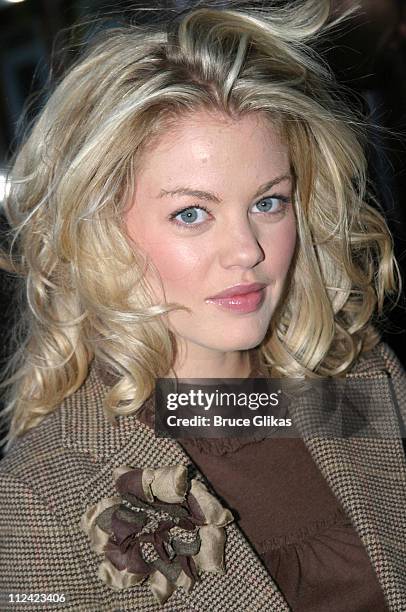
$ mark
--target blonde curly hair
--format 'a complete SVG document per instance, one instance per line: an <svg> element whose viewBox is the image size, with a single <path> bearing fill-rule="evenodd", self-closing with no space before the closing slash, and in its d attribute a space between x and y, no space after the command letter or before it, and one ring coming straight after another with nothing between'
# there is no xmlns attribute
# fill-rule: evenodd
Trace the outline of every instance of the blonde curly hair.
<svg viewBox="0 0 406 612"><path fill-rule="evenodd" d="M374 347L380 336L371 322L383 312L384 295L396 292L398 274L390 235L382 215L366 201L366 167L362 119L347 108L326 65L317 57L312 45L329 22L329 2L308 0L281 8L248 8L241 10L202 8L187 11L163 27L126 25L108 30L98 37L57 86L15 159L6 211L14 237L12 253L2 255L2 267L16 271L25 280L18 349L8 366L6 419L10 421L9 441L35 426L65 398L82 386L94 358L118 377L104 400L107 416L133 413L153 391L155 380L171 372L177 345L162 316L181 305L154 303L145 275L144 259L126 233L122 215L136 180L137 164L144 148L167 127L169 119L201 108L212 109L233 117L255 112L265 113L273 123L280 124L289 147L295 182L294 202L299 243L286 293L272 320L266 337L257 350L263 366L285 376L336 376L347 372L361 353Z"/></svg>

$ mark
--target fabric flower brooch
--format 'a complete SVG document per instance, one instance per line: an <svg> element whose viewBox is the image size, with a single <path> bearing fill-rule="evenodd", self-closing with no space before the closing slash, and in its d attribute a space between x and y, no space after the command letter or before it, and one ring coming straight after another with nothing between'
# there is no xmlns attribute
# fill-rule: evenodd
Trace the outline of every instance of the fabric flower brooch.
<svg viewBox="0 0 406 612"><path fill-rule="evenodd" d="M128 588L148 580L149 586L160 604L164 604L178 586L182 586L188 593L199 578L199 571L224 573L225 526L233 521L233 516L207 489L203 483L195 479L188 481L187 469L183 464L170 466L141 469L124 466L117 468L113 475L118 496L103 499L97 504L89 508L82 517L81 526L90 539L92 550L105 556L99 568L98 576L110 587L118 590Z"/></svg>

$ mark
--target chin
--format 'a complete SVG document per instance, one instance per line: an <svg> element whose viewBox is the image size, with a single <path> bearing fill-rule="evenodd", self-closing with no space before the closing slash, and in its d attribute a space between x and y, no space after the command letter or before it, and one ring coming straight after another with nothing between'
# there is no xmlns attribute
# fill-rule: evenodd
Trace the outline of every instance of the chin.
<svg viewBox="0 0 406 612"><path fill-rule="evenodd" d="M262 333L242 334L233 338L228 337L224 338L224 342L219 343L219 339L217 339L216 346L217 350L224 352L242 351L252 349L258 346L264 339L266 334L266 330Z"/></svg>

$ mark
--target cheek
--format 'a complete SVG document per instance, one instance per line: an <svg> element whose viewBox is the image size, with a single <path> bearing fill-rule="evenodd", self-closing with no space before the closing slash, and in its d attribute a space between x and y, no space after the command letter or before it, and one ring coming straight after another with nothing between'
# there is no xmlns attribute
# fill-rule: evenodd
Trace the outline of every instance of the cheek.
<svg viewBox="0 0 406 612"><path fill-rule="evenodd" d="M159 220L146 217L138 213L135 206L127 214L126 221L128 234L140 251L146 255L158 272L164 285L178 281L190 283L193 279L197 279L199 272L204 265L202 250L194 240L187 241L179 239L169 232L167 226L163 227Z"/></svg>
<svg viewBox="0 0 406 612"><path fill-rule="evenodd" d="M204 260L200 249L193 248L193 245L184 245L174 241L172 236L172 239L164 239L154 242L149 240L144 249L159 273L163 282L170 283L184 282L188 285L193 282L196 283L203 276Z"/></svg>

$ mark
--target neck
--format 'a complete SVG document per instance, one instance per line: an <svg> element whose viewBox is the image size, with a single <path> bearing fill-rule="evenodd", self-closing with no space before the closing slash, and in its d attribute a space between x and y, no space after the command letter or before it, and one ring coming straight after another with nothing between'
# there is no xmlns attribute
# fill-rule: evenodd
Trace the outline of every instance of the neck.
<svg viewBox="0 0 406 612"><path fill-rule="evenodd" d="M179 355L175 362L174 370L178 378L186 378L190 379L201 378L211 378L215 379L222 378L248 378L251 371L251 363L249 351L238 351L223 353L213 351L211 354L204 354L203 351L193 351L188 350L183 352L183 356Z"/></svg>

